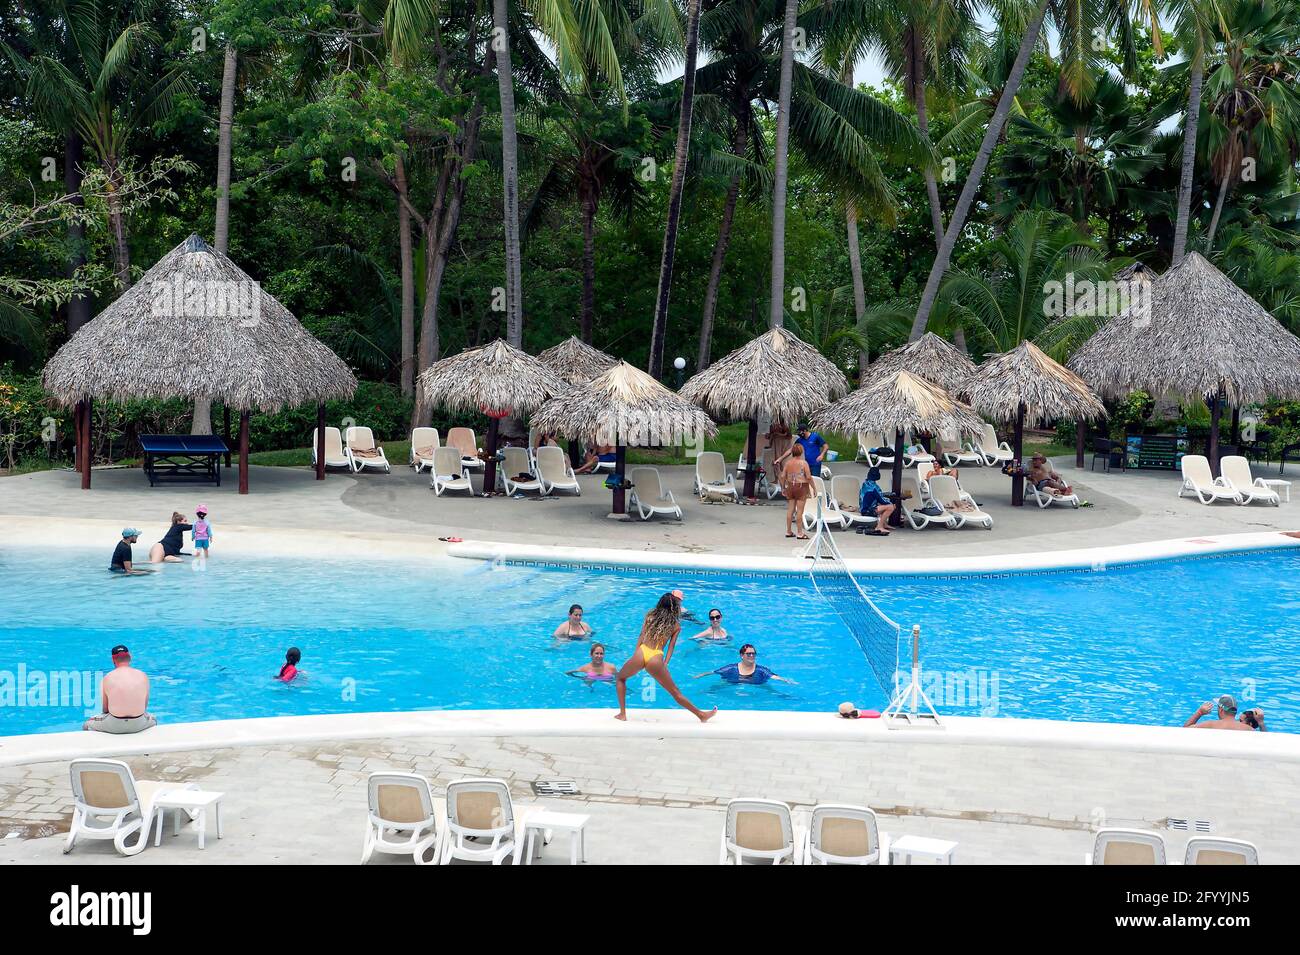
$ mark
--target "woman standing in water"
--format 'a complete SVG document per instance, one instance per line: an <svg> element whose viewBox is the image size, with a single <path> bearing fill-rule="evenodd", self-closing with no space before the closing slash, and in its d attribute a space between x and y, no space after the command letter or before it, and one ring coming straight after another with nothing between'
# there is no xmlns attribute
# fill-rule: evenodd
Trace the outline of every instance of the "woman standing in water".
<svg viewBox="0 0 1300 955"><path fill-rule="evenodd" d="M662 596L652 610L646 614L638 641L631 657L618 672L616 682L620 710L615 719L626 720L626 703L627 681L638 672L644 669L669 693L677 704L688 710L703 722L715 715L718 708L705 712L694 706L679 690L669 674L668 666L681 630L682 594L678 589Z"/></svg>

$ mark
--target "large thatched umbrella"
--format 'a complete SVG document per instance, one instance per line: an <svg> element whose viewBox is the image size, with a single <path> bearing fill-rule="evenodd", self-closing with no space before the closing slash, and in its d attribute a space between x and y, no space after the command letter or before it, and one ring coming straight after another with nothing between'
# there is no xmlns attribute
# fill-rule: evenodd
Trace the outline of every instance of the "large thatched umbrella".
<svg viewBox="0 0 1300 955"><path fill-rule="evenodd" d="M1049 357L1031 342L1025 341L1011 351L993 356L982 363L961 390L977 411L998 423L1014 422L1013 450L1016 461L1022 461L1023 432L1026 421L1043 424L1060 419L1091 421L1105 415L1105 407L1081 378ZM1016 507L1023 504L1023 475L1013 475L1012 502Z"/></svg>
<svg viewBox="0 0 1300 955"><path fill-rule="evenodd" d="M671 445L687 436L714 436L717 431L716 425L701 409L665 387L650 375L623 362L591 381L547 402L533 417L534 426L572 438L594 439L597 443L616 447L615 475L613 479L613 514L625 514L625 451L627 446L648 446Z"/></svg>
<svg viewBox="0 0 1300 955"><path fill-rule="evenodd" d="M877 431L883 434L894 433L894 463L892 473L892 492L901 496L904 436L908 431L975 436L982 430L983 421L971 408L959 401L937 384L901 369L890 375L881 376L813 416L814 425L820 429L849 435L861 431ZM901 523L901 513L896 511L890 522L896 525Z"/></svg>
<svg viewBox="0 0 1300 955"><path fill-rule="evenodd" d="M757 451L758 418L762 415L791 426L847 392L847 381L834 365L817 355L820 362L815 363L788 342L799 340L781 330L773 330L730 353L690 379L680 391L682 397L704 409L716 420L749 421L744 491L746 499L753 499L756 472L758 468Z"/></svg>
<svg viewBox="0 0 1300 955"><path fill-rule="evenodd" d="M324 401L352 395L358 383L350 370L333 352L307 332L293 315L225 255L215 251L193 234L154 265L135 285L77 332L46 365L43 378L45 388L63 405L78 407L78 446L90 448L90 403L97 398L119 401L165 398L219 400L240 412L239 491L247 494L248 417L254 409L268 412L312 402L318 405L317 478L323 479ZM83 488L90 488L90 462L85 454L81 469Z"/></svg>
<svg viewBox="0 0 1300 955"><path fill-rule="evenodd" d="M1203 397L1211 407L1212 420L1208 453L1212 468L1218 473L1218 424L1224 400L1236 407L1271 398L1300 399L1300 342L1269 313L1199 253L1192 252L1153 283L1148 309L1130 309L1110 321L1072 355L1068 365L1104 397L1118 397L1133 391Z"/></svg>
<svg viewBox="0 0 1300 955"><path fill-rule="evenodd" d="M927 332L920 338L886 353L867 367L862 386L866 386L876 381L892 377L898 370L904 370L915 376L923 378L949 391L956 389L968 379L975 369L975 365L964 351L932 332Z"/></svg>
<svg viewBox="0 0 1300 955"><path fill-rule="evenodd" d="M571 336L566 340L539 353L538 358L571 385L584 385L618 364L618 359L589 345L576 336ZM569 455L572 466L577 467L582 461L581 443L576 439L569 441Z"/></svg>
<svg viewBox="0 0 1300 955"><path fill-rule="evenodd" d="M512 346L501 338L487 345L470 349L436 362L420 374L419 383L428 402L453 412L478 411L488 416L489 424L486 443L483 495L493 493L496 477L496 455L500 419L508 415L528 416L547 400L569 390L569 384L539 360Z"/></svg>

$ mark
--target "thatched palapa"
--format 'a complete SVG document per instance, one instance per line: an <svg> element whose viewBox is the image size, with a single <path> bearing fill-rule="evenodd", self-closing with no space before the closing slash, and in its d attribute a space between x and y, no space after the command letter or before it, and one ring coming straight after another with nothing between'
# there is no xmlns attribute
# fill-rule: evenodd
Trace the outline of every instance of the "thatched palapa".
<svg viewBox="0 0 1300 955"><path fill-rule="evenodd" d="M607 371L618 363L617 359L587 344L574 335L566 340L541 352L537 357L542 362L572 385L585 384Z"/></svg>
<svg viewBox="0 0 1300 955"><path fill-rule="evenodd" d="M904 370L950 391L955 390L966 381L975 370L975 365L964 352L951 343L932 332L926 332L921 338L886 353L868 366L863 382L864 386L883 379L890 378L899 370Z"/></svg>
<svg viewBox="0 0 1300 955"><path fill-rule="evenodd" d="M791 333L782 327L775 327L761 335L754 341L767 343L775 353L783 358L799 371L806 387L815 393L826 395L829 400L846 394L849 390L849 383L841 370L812 346Z"/></svg>
<svg viewBox="0 0 1300 955"><path fill-rule="evenodd" d="M959 401L938 385L905 370L898 370L892 376L882 377L813 416L813 423L818 429L852 435L859 431L904 434L908 432L953 434L973 436L983 428L983 421L973 409Z"/></svg>

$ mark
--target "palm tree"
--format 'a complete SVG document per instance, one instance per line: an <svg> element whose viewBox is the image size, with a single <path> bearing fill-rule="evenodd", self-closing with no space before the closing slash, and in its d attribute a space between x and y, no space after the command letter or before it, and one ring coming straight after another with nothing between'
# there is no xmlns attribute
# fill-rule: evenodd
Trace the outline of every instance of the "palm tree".
<svg viewBox="0 0 1300 955"><path fill-rule="evenodd" d="M799 0L785 0L784 19L782 33L778 106L774 150L771 263L769 311L769 326L781 327L784 317L785 219L789 163L788 147L790 124L791 92L793 80L793 41Z"/></svg>

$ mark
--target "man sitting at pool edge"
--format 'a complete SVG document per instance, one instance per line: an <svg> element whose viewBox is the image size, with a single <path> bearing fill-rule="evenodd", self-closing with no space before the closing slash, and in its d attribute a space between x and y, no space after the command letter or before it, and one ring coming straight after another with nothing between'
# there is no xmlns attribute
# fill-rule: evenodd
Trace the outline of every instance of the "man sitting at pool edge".
<svg viewBox="0 0 1300 955"><path fill-rule="evenodd" d="M1221 729L1253 732L1255 728L1237 719L1237 703L1231 695L1223 694L1214 701L1203 703L1193 715L1184 723L1184 727ZM1210 712L1217 707L1218 718L1204 722L1199 721Z"/></svg>
<svg viewBox="0 0 1300 955"><path fill-rule="evenodd" d="M103 712L86 720L83 730L117 734L133 734L157 725L157 719L147 712L150 686L147 675L131 666L131 656L127 646L119 644L111 649L114 669L103 677L101 695Z"/></svg>

